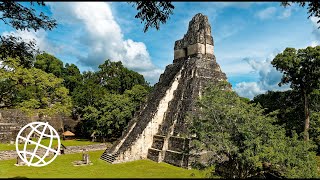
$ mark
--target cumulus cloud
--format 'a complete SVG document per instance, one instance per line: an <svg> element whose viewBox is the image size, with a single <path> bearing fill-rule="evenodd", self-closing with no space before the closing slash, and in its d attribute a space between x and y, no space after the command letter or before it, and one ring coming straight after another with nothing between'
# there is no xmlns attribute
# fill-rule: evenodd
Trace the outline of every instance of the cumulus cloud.
<svg viewBox="0 0 320 180"><path fill-rule="evenodd" d="M256 15L259 19L263 19L262 20L271 18L276 12L276 8L274 7L269 7L265 9L256 13Z"/></svg>
<svg viewBox="0 0 320 180"><path fill-rule="evenodd" d="M289 85L284 85L280 87L279 88L278 84L281 80L282 76L282 73L281 73L274 68L271 64L272 60L279 51L273 51L275 52L271 54L265 59L267 60L260 61L248 58L243 59L251 66L251 67L254 71L252 72L258 74L259 78L260 79L256 82L243 82L236 84L235 91L241 96L247 97L248 98L253 99L253 97L259 94L264 93L269 90L277 90L282 91L287 90L289 89Z"/></svg>
<svg viewBox="0 0 320 180"><path fill-rule="evenodd" d="M146 46L143 42L136 42L131 39L125 39L120 27L118 23L116 22L111 10L110 3L102 2L74 2L70 3L64 2L59 3L50 3L49 5L53 14L53 17L62 23L70 25L81 24L81 28L75 29L78 31L76 39L83 46L87 49L85 53L77 56L79 61L82 65L95 69L107 59L114 61L121 61L127 67L144 75L149 82L154 83L157 81L159 76L162 71L155 66L152 62Z"/></svg>
<svg viewBox="0 0 320 180"><path fill-rule="evenodd" d="M265 90L261 89L257 82L243 82L236 84L235 91L241 96L246 97L252 99L253 99L253 97L259 94L261 94L265 92Z"/></svg>
<svg viewBox="0 0 320 180"><path fill-rule="evenodd" d="M32 30L28 31L26 30L20 31L22 30L12 31L8 32L8 31L3 32L2 35L5 36L10 34L15 36L17 37L21 37L23 41L27 41L26 42L35 40L34 41L36 42L36 47L40 49L40 51L45 51L52 54L56 53L62 50L62 47L57 45L53 43L48 41L47 37L47 33L43 30L42 29L37 31Z"/></svg>
<svg viewBox="0 0 320 180"><path fill-rule="evenodd" d="M311 18L310 16L310 21L311 21L313 25L313 29L312 33L316 38L319 42L320 40L320 29L318 28L320 25L320 23L317 23L320 19L316 17L312 16Z"/></svg>

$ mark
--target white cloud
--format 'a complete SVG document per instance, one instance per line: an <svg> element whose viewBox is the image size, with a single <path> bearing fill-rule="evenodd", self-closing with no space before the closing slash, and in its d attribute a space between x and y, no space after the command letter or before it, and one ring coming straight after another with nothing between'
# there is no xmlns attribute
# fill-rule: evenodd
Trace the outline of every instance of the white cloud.
<svg viewBox="0 0 320 180"><path fill-rule="evenodd" d="M286 8L282 13L282 14L277 17L280 19L285 19L290 17L292 12L292 8L290 7L286 7Z"/></svg>
<svg viewBox="0 0 320 180"><path fill-rule="evenodd" d="M260 61L254 60L249 58L245 58L244 61L246 61L259 76L259 81L257 82L243 82L236 84L235 91L241 96L243 96L251 99L255 96L262 93L266 92L268 90L277 90L281 91L289 89L289 85L284 85L280 87L279 88L278 84L281 80L282 76L282 73L281 73L274 68L271 64L272 59L276 56L275 55L279 53L277 50L268 56L266 60Z"/></svg>
<svg viewBox="0 0 320 180"><path fill-rule="evenodd" d="M70 3L64 2L59 3L48 3L55 19L60 22L70 25L80 24L81 28L75 26L79 32L76 38L82 46L86 47L87 52L78 56L79 62L85 66L95 69L107 59L114 61L121 61L127 67L138 72L143 74L149 82L153 83L157 81L161 71L152 62L146 46L143 42L136 42L131 39L124 39L124 36L118 23L116 22L111 10L110 3L100 2L74 2Z"/></svg>
<svg viewBox="0 0 320 180"><path fill-rule="evenodd" d="M265 92L265 90L261 89L257 82L242 82L237 84L236 83L235 91L241 96L246 97L250 99L251 99L258 94L266 93Z"/></svg>
<svg viewBox="0 0 320 180"><path fill-rule="evenodd" d="M256 13L256 15L259 19L263 19L262 20L271 18L276 12L276 8L274 7L269 7L265 9Z"/></svg>
<svg viewBox="0 0 320 180"><path fill-rule="evenodd" d="M48 41L47 37L47 33L42 29L37 31L31 30L30 31L24 30L22 31L20 30L8 32L6 31L1 34L4 36L11 34L17 37L21 37L23 41L29 42L34 40L36 44L36 47L40 49L40 51L45 51L52 54L56 53L62 50L63 49L62 46L58 46L55 44Z"/></svg>
<svg viewBox="0 0 320 180"><path fill-rule="evenodd" d="M320 40L320 29L318 28L320 25L320 23L316 23L320 20L320 18L312 16L311 18L310 16L310 21L311 21L313 25L313 29L312 33L316 38L319 42Z"/></svg>
<svg viewBox="0 0 320 180"><path fill-rule="evenodd" d="M315 27L318 27L320 25L317 23L320 19L317 17L312 16L311 18L310 16L310 19Z"/></svg>

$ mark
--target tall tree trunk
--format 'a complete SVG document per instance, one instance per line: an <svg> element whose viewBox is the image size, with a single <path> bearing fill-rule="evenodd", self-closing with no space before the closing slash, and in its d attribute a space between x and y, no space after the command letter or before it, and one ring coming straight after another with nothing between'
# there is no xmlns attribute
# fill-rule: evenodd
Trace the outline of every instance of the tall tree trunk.
<svg viewBox="0 0 320 180"><path fill-rule="evenodd" d="M309 109L308 100L306 92L306 90L303 91L304 97L304 104L305 120L304 135L304 140L307 141L309 140L309 133L308 133L310 122L310 114Z"/></svg>

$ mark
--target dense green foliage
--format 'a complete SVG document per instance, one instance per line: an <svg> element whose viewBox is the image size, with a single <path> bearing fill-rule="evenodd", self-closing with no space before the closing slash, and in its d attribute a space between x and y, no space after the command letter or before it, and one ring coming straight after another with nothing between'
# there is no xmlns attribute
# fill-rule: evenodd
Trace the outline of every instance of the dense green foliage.
<svg viewBox="0 0 320 180"><path fill-rule="evenodd" d="M60 113L68 115L72 114L74 118L80 118L80 122L77 127L76 135L88 138L94 132L96 136L103 140L112 138L116 138L120 136L129 121L145 100L147 95L151 88L142 75L124 67L121 62L113 62L107 60L99 66L99 70L95 72L88 71L81 74L77 66L73 64L67 64L64 66L63 62L54 56L47 53L43 53L36 56L36 60L29 67L25 67L19 58L8 58L0 65L0 108L19 108L31 114L35 110L44 114L53 114Z"/></svg>
<svg viewBox="0 0 320 180"><path fill-rule="evenodd" d="M63 69L62 75L64 80L64 83L65 87L69 89L70 93L72 93L76 87L77 87L81 84L82 80L82 76L80 72L80 71L76 65L72 64L66 63L64 68Z"/></svg>
<svg viewBox="0 0 320 180"><path fill-rule="evenodd" d="M133 117L135 112L139 110L139 106L146 100L146 96L150 90L149 84L145 81L143 76L135 72L124 67L121 62L111 62L110 60L106 60L103 64L99 66L99 70L95 72L83 72L83 81L81 85L76 87L72 95L75 107L75 111L82 119L81 123L77 125L77 134L89 138L92 133L104 140L120 137L129 120Z"/></svg>
<svg viewBox="0 0 320 180"><path fill-rule="evenodd" d="M278 91L274 92L275 91L269 91L264 94L257 95L253 100L252 103L259 103L265 110L265 114L271 113L277 116L277 120L275 123L285 127L287 136L292 136L292 131L299 134L303 132L304 128L304 123L300 120L304 119L304 115L303 104L301 100L301 94L296 91L292 90L282 92ZM319 89L310 94L310 114L311 112L310 121L310 140L315 141L318 147L317 153L320 153L320 98Z"/></svg>
<svg viewBox="0 0 320 180"><path fill-rule="evenodd" d="M5 24L9 25L18 30L28 30L33 29L36 31L40 29L41 28L47 30L52 30L57 25L56 20L52 19L51 19L42 12L38 15L36 15L35 11L32 7L34 4L34 2L30 2L31 7L27 7L23 6L21 3L10 1L4 1L0 3L0 18ZM42 1L36 1L37 5L44 6L46 4Z"/></svg>
<svg viewBox="0 0 320 180"><path fill-rule="evenodd" d="M310 123L310 94L315 90L320 89L320 46L313 47L309 47L302 49L286 48L283 52L279 54L272 60L271 64L279 71L283 72L283 76L279 85L290 83L290 87L294 90L298 91L303 102L304 106L305 121L304 125L304 139L309 141L309 132L308 134Z"/></svg>
<svg viewBox="0 0 320 180"><path fill-rule="evenodd" d="M119 137L122 133L127 124L132 118L135 112L138 110L141 103L144 102L146 96L148 92L143 86L139 85L135 85L131 90L127 90L122 94L114 94L108 93L101 97L95 102L90 106L86 106L84 110L82 125L83 129L83 132L87 133L86 136L90 136L91 133L95 132L95 135L109 139Z"/></svg>
<svg viewBox="0 0 320 180"><path fill-rule="evenodd" d="M63 62L55 57L51 55L46 53L43 53L36 56L36 60L34 64L34 67L42 70L48 73L52 73L53 74L57 77L59 78L62 77L63 67Z"/></svg>
<svg viewBox="0 0 320 180"><path fill-rule="evenodd" d="M7 58L7 61L1 64L0 75L0 87L7 87L0 90L0 103L2 107L19 108L27 111L31 111L35 109L40 109L44 113L48 114L55 113L61 113L70 114L72 105L71 103L71 99L68 95L68 90L63 85L63 79L57 77L52 74L43 71L34 67L30 68L24 68L20 63L18 59L11 58Z"/></svg>
<svg viewBox="0 0 320 180"><path fill-rule="evenodd" d="M269 91L264 94L256 95L252 101L252 103L258 103L265 109L264 113L267 114L272 113L278 117L276 123L283 126L287 130L286 134L290 137L292 130L299 134L303 132L304 123L300 120L304 119L303 103L302 102L300 96L298 92L291 90L282 92L280 91L273 92L275 91Z"/></svg>
<svg viewBox="0 0 320 180"><path fill-rule="evenodd" d="M252 104L245 102L234 91L223 91L224 84L219 84L221 85L208 87L198 104L199 112L191 116L192 122L192 126L191 133L196 135L192 143L192 148L197 152L206 151L213 152L213 155L209 158L206 166L215 165L216 173L224 177L233 178L242 178L272 175L276 176L291 177L317 177L315 154L312 150L313 147L309 141L304 141L298 140L298 137L295 133L292 138L285 136L285 131L282 127L272 124L277 120L272 116L266 116L260 105Z"/></svg>
<svg viewBox="0 0 320 180"><path fill-rule="evenodd" d="M42 70L48 73L53 73L56 77L65 79L64 80L64 86L69 89L70 93L73 92L74 89L81 84L82 78L80 71L76 65L72 64L66 63L65 67L63 66L63 62L54 56L47 53L43 53L36 56L36 60L34 64L34 67Z"/></svg>
<svg viewBox="0 0 320 180"><path fill-rule="evenodd" d="M36 14L36 10L32 8L35 4L34 2L30 2L31 7L24 7L21 3L10 1L4 1L0 3L0 17L1 21L17 30L26 30L30 31L32 29L36 31L40 29L51 30L57 26L56 20L51 19L42 12L38 15ZM28 42L23 41L21 37L16 37L11 34L4 36L0 36L0 61L6 62L7 57L15 58L19 58L23 67L29 68L33 65L33 61L34 57L39 51L36 47L36 41L32 40ZM40 6L45 6L45 3L42 1L36 1L36 4Z"/></svg>
<svg viewBox="0 0 320 180"><path fill-rule="evenodd" d="M110 92L114 93L118 93L122 94L126 90L131 89L134 85L138 84L146 86L148 86L143 76L140 74L134 71L128 69L123 66L121 61L115 62L111 62L108 58L103 64L99 65L99 72L98 70L96 74L97 76L96 83L100 84L103 87Z"/></svg>

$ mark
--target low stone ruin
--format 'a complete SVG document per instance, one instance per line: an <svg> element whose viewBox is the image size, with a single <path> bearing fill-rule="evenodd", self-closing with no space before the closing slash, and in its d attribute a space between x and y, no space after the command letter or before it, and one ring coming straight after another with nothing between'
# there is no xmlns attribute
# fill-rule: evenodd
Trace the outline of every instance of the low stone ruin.
<svg viewBox="0 0 320 180"><path fill-rule="evenodd" d="M18 109L0 109L0 143L8 143L15 142L16 137L20 129L24 126L31 122L39 121L42 122L47 122L59 132L64 126L68 126L72 129L74 130L74 128L79 121L80 120L75 120L70 117L58 114L56 115L49 116L45 115L41 115L40 113L36 113L32 115L29 115Z"/></svg>
<svg viewBox="0 0 320 180"><path fill-rule="evenodd" d="M90 157L87 151L85 150L83 150L82 156L82 160L80 161L74 161L73 164L75 166L79 166L92 165L93 163L91 162L89 157Z"/></svg>
<svg viewBox="0 0 320 180"><path fill-rule="evenodd" d="M18 166L23 166L27 164L19 157L21 156L17 156L17 159L16 164L13 165Z"/></svg>

